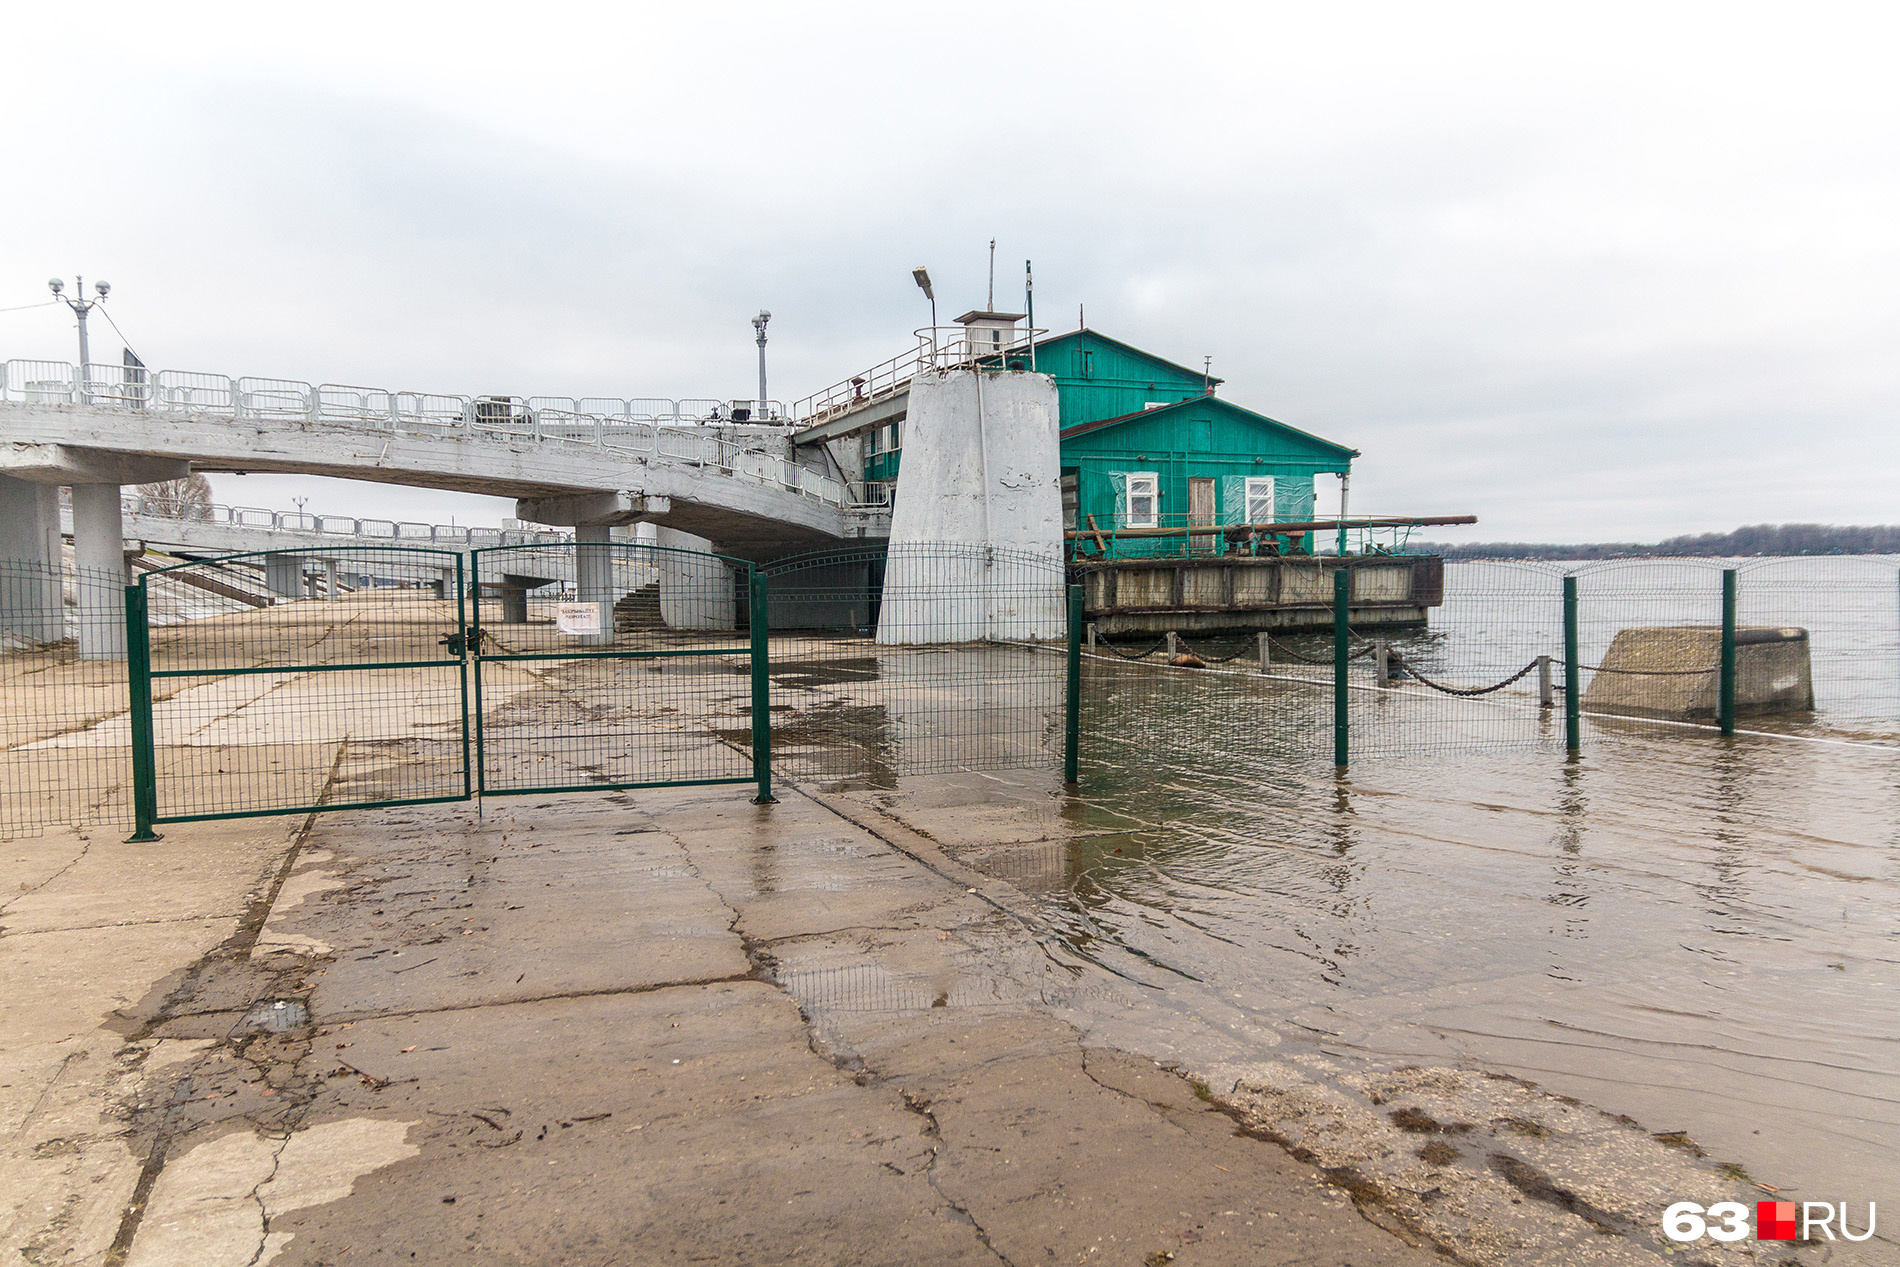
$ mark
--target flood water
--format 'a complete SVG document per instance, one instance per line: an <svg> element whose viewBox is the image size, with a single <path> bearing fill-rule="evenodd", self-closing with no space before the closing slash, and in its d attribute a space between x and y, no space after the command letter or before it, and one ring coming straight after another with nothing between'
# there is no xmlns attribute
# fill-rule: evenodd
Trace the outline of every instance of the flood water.
<svg viewBox="0 0 1900 1267"><path fill-rule="evenodd" d="M1343 775L1330 764L1330 695L1291 664L1262 679L1241 660L1209 674L1098 658L1086 662L1081 795L1071 802L1066 838L970 856L1031 893L1071 944L1191 1010L1218 1001L1288 1047L1320 1050L1373 1067L1442 1063L1511 1073L1664 1132L1687 1131L1714 1163L1733 1162L1789 1199L1893 1201L1900 1134L1900 730L1900 593L1892 560L1759 561L1742 569L1742 623L1800 624L1812 636L1817 711L1745 726L1782 732L1724 739L1710 729L1586 717L1581 759L1565 759L1560 714L1536 710L1530 683L1483 702L1354 686L1355 761ZM1445 607L1403 643L1445 675L1482 683L1538 654L1561 654L1561 567L1452 564ZM1719 621L1721 560L1679 565L1640 560L1585 575L1584 661L1593 664L1618 627Z"/></svg>
<svg viewBox="0 0 1900 1267"><path fill-rule="evenodd" d="M1168 675L1168 690L1093 688L1081 792L1060 857L989 860L1033 892L1073 943L1163 988L1171 981L1219 996L1286 1040L1377 1065L1448 1064L1509 1072L1663 1131L1686 1130L1716 1162L1734 1162L1796 1199L1889 1199L1900 1138L1900 752L1887 747L1636 727L1614 735L1590 721L1580 761L1538 745L1370 757L1339 776L1310 743L1276 742L1275 712L1305 709L1305 730L1323 710L1208 675L1115 664L1090 667L1096 675ZM1415 739L1428 715L1421 704L1406 723Z"/></svg>

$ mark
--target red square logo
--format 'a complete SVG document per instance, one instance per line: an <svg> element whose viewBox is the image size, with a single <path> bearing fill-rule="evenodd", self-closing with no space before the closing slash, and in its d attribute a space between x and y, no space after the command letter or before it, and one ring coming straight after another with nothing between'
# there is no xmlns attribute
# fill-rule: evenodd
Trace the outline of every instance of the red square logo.
<svg viewBox="0 0 1900 1267"><path fill-rule="evenodd" d="M1796 1202L1756 1202L1757 1239L1763 1241L1777 1240L1788 1241L1798 1240Z"/></svg>

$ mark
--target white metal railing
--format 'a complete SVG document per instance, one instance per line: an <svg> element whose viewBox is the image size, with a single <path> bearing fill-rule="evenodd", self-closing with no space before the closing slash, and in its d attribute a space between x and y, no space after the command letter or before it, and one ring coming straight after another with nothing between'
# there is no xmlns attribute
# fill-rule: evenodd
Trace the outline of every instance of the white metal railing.
<svg viewBox="0 0 1900 1267"><path fill-rule="evenodd" d="M130 409L153 413L196 413L314 425L337 424L386 432L475 435L521 441L574 444L629 453L641 460L665 459L767 484L837 507L844 507L847 493L843 482L706 428L707 424L732 422L735 411L756 417L759 402L687 398L681 400L478 396L389 391L382 388L136 368L95 363L80 367L64 362L17 359L0 362L0 402ZM782 402L768 401L768 424L785 422L789 414Z"/></svg>
<svg viewBox="0 0 1900 1267"><path fill-rule="evenodd" d="M898 394L918 372L928 369L946 369L970 365L1004 368L1014 360L1028 358L1033 340L1048 331L1040 329L998 329L957 325L949 327L927 327L916 330L917 346L850 378L792 403L790 417L795 426L812 426Z"/></svg>
<svg viewBox="0 0 1900 1267"><path fill-rule="evenodd" d="M569 533L550 530L519 530L415 523L185 502L164 496L127 494L120 501L125 515L174 520L187 523L232 527L247 530L407 544L431 543L479 548L503 545L552 544L570 540Z"/></svg>

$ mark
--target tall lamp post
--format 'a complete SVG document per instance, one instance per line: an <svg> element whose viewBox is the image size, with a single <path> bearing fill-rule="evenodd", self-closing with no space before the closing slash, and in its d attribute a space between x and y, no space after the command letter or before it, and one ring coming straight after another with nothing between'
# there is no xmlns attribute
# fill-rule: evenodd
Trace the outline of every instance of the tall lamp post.
<svg viewBox="0 0 1900 1267"><path fill-rule="evenodd" d="M111 289L109 281L94 282L94 299L87 299L84 278L76 275L75 282L76 297L68 297L64 294L65 282L59 278L48 279L49 288L56 298L67 305L77 316L78 328L80 375L82 396L86 394L85 386L90 380L85 368L90 362L87 317L93 307L107 298Z"/></svg>
<svg viewBox="0 0 1900 1267"><path fill-rule="evenodd" d="M757 421L762 423L768 420L768 406L766 356L765 350L767 341L766 328L771 316L769 311L761 310L752 321L756 334L756 340L759 351L759 377Z"/></svg>
<svg viewBox="0 0 1900 1267"><path fill-rule="evenodd" d="M913 268L913 277L919 288L923 291L931 306L930 342L933 354L933 364L936 345L936 329L937 321L933 286L926 267L921 265Z"/></svg>

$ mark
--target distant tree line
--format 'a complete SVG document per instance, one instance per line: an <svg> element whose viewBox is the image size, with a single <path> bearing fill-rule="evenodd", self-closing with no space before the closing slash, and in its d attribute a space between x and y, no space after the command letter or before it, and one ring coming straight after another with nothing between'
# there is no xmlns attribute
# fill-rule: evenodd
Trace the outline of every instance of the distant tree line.
<svg viewBox="0 0 1900 1267"><path fill-rule="evenodd" d="M1664 556L1720 557L1875 554L1900 554L1900 526L1841 526L1814 524L1762 524L1742 527L1730 532L1676 536L1654 544L1632 543L1545 544L1517 542L1456 544L1413 542L1409 549L1438 554L1450 559L1586 560Z"/></svg>

